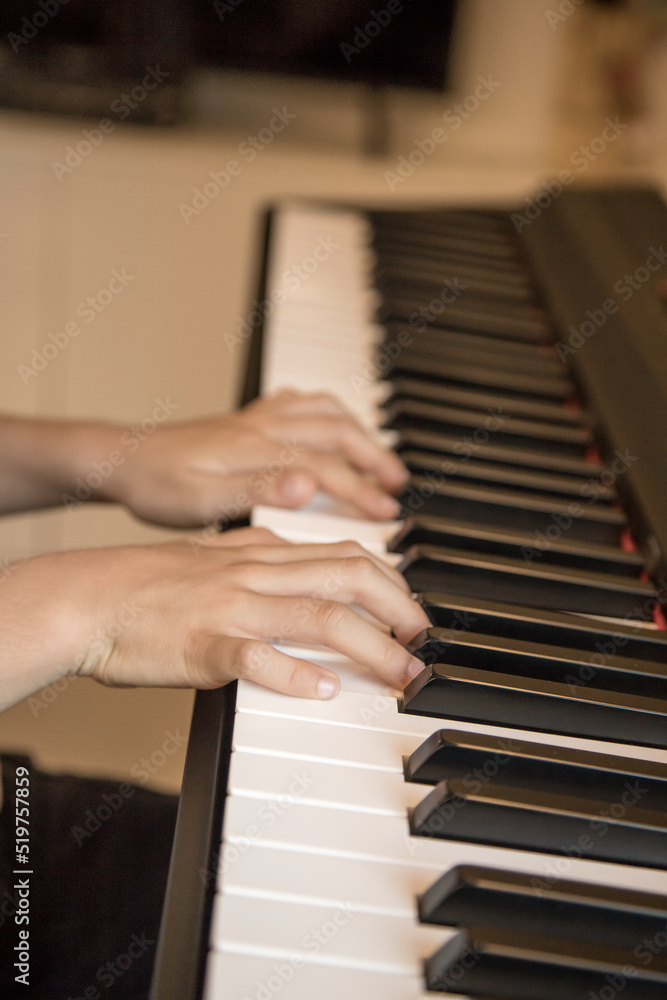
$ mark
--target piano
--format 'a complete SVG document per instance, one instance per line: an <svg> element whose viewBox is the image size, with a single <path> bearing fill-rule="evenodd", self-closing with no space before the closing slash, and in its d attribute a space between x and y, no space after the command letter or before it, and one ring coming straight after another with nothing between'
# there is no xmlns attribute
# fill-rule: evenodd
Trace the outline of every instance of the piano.
<svg viewBox="0 0 667 1000"><path fill-rule="evenodd" d="M366 426L383 428L411 470L402 522L378 524L358 519L323 498L302 512L257 508L252 519L293 540L353 538L400 566L433 624L412 643L425 668L402 694L386 690L369 672L326 650L301 650L340 672L342 693L330 703L291 699L243 682L196 697L151 1000L324 1000L474 998L486 1000L656 1000L667 997L667 640L662 609L667 605L667 268L667 208L648 188L566 189L529 217L518 209L465 207L386 211L287 200L269 211L244 400L286 385L338 394Z"/></svg>

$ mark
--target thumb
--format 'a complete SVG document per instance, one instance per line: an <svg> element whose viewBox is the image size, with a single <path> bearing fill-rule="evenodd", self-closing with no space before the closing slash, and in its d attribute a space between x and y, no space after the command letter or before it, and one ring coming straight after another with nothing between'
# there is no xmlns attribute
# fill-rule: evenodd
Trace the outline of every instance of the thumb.
<svg viewBox="0 0 667 1000"><path fill-rule="evenodd" d="M298 470L290 470L276 477L272 482L268 483L260 501L276 506L292 508L300 507L310 501L317 491L318 483L312 475L304 471Z"/></svg>
<svg viewBox="0 0 667 1000"><path fill-rule="evenodd" d="M289 508L297 508L308 502L316 492L319 485L313 476L300 470L291 470L273 477L258 471L251 474L245 473L224 476L216 490L212 491L216 497L211 496L211 517L221 522L231 522L247 515L253 506L260 504Z"/></svg>

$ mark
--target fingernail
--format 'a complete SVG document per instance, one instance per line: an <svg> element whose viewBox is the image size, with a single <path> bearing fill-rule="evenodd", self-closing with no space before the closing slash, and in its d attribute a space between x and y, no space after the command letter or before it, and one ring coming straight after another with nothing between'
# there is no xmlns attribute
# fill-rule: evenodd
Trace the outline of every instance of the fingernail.
<svg viewBox="0 0 667 1000"><path fill-rule="evenodd" d="M399 516L401 511L401 507L398 501L391 497L381 497L381 514L388 519L397 519Z"/></svg>
<svg viewBox="0 0 667 1000"><path fill-rule="evenodd" d="M316 686L316 694L319 699L326 700L333 698L338 693L340 685L338 678L330 676L324 676L319 679Z"/></svg>
<svg viewBox="0 0 667 1000"><path fill-rule="evenodd" d="M396 477L402 486L409 479L410 473L406 466L399 460L396 465Z"/></svg>
<svg viewBox="0 0 667 1000"><path fill-rule="evenodd" d="M414 657L412 657L408 666L407 675L409 681L413 680L417 676L424 670L425 666L424 662Z"/></svg>
<svg viewBox="0 0 667 1000"><path fill-rule="evenodd" d="M281 486L281 491L283 496L287 501L298 505L306 502L311 498L313 491L313 485L311 477L302 473L293 473L285 478Z"/></svg>

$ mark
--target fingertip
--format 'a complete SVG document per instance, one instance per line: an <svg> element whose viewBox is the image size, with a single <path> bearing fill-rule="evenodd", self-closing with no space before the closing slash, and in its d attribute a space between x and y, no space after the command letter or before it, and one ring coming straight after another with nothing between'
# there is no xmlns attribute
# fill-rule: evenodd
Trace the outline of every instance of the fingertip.
<svg viewBox="0 0 667 1000"><path fill-rule="evenodd" d="M398 519L401 512L401 505L396 499L388 495L379 495L375 501L374 506L374 512L379 519L392 520Z"/></svg>
<svg viewBox="0 0 667 1000"><path fill-rule="evenodd" d="M338 694L340 689L340 682L338 677L333 674L328 674L320 677L316 685L316 697L322 700L330 700Z"/></svg>
<svg viewBox="0 0 667 1000"><path fill-rule="evenodd" d="M396 460L393 462L392 475L392 479L397 487L405 486L410 476L409 470L397 456L391 456Z"/></svg>
<svg viewBox="0 0 667 1000"><path fill-rule="evenodd" d="M291 506L298 507L308 502L313 496L317 489L317 485L312 477L306 473L294 471L286 475L278 485L280 495L284 501Z"/></svg>
<svg viewBox="0 0 667 1000"><path fill-rule="evenodd" d="M417 658L415 657L411 657L406 674L405 686L417 677L425 668L425 663Z"/></svg>

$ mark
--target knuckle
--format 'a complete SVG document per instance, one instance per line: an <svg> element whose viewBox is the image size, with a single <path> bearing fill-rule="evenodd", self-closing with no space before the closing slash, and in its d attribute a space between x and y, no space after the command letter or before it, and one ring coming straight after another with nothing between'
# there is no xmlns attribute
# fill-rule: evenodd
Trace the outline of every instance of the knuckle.
<svg viewBox="0 0 667 1000"><path fill-rule="evenodd" d="M294 661L289 673L287 684L288 691L299 695L309 688L309 669L305 664L298 661Z"/></svg>
<svg viewBox="0 0 667 1000"><path fill-rule="evenodd" d="M345 565L352 575L358 580L363 581L375 576L376 568L371 558L365 554L357 554L349 556L345 560Z"/></svg>
<svg viewBox="0 0 667 1000"><path fill-rule="evenodd" d="M399 662L406 658L406 651L394 641L388 640L383 651L383 658L387 667L394 668L399 664Z"/></svg>
<svg viewBox="0 0 667 1000"><path fill-rule="evenodd" d="M368 554L358 542L351 540L345 540L334 544L339 554L345 557L362 556Z"/></svg>
<svg viewBox="0 0 667 1000"><path fill-rule="evenodd" d="M245 559L237 563L234 568L234 581L237 586L246 591L252 591L256 589L258 584L258 579L262 568L258 562L251 559Z"/></svg>
<svg viewBox="0 0 667 1000"><path fill-rule="evenodd" d="M260 672L269 652L268 647L264 644L255 640L248 639L241 642L239 645L235 655L235 662L234 667L236 675L241 679L252 680L256 678Z"/></svg>
<svg viewBox="0 0 667 1000"><path fill-rule="evenodd" d="M346 608L341 604L332 600L324 600L319 602L315 613L317 622L323 633L327 635L339 632L343 628L346 618Z"/></svg>
<svg viewBox="0 0 667 1000"><path fill-rule="evenodd" d="M269 529L262 527L248 529L253 532L252 539L253 543L260 546L267 545L277 542L283 542L285 541Z"/></svg>

